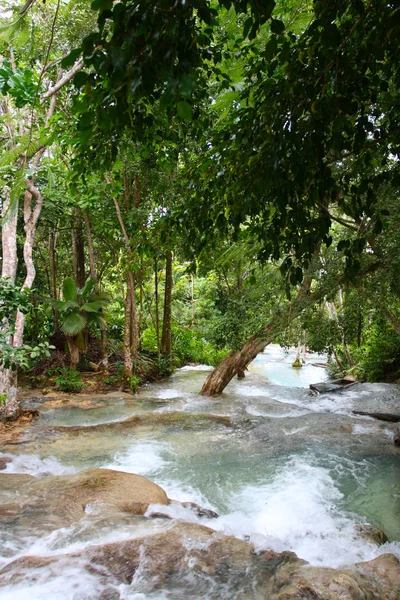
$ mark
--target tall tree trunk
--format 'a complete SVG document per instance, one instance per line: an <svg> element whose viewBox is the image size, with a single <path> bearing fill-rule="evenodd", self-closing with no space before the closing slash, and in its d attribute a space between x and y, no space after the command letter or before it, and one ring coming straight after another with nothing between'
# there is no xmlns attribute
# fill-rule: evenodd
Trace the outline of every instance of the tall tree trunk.
<svg viewBox="0 0 400 600"><path fill-rule="evenodd" d="M326 305L329 317L331 320L335 321L340 334L341 339L344 352L349 366L353 366L353 362L347 344L345 332L341 322L340 322L336 307L334 302L330 302L326 301ZM339 305L341 313L343 312L343 303L341 290L339 288L338 293L339 301ZM337 357L337 354L335 350L335 357Z"/></svg>
<svg viewBox="0 0 400 600"><path fill-rule="evenodd" d="M137 354L139 337L138 324L138 318L136 306L135 287L134 275L132 271L127 268L126 272L127 292L126 290L125 308L124 343L124 377L131 377L133 373L133 367ZM123 237L129 262L132 263L134 258L134 254L131 249L130 240L121 214L121 210L117 199L113 197L113 201ZM109 184L111 179L106 175L106 180Z"/></svg>
<svg viewBox="0 0 400 600"><path fill-rule="evenodd" d="M301 334L299 334L297 347L295 360L292 364L292 366L296 368L300 368L302 367L301 356Z"/></svg>
<svg viewBox="0 0 400 600"><path fill-rule="evenodd" d="M191 274L191 328L193 328L195 321L195 306L194 287L194 276L195 275Z"/></svg>
<svg viewBox="0 0 400 600"><path fill-rule="evenodd" d="M124 343L124 377L128 378L132 377L134 369L134 364L137 357L138 345L138 318L136 309L135 288L135 284L133 274L130 270L126 272L127 280L127 285L125 301Z"/></svg>
<svg viewBox="0 0 400 600"><path fill-rule="evenodd" d="M87 211L82 211L84 220L86 233L87 243L89 258L90 272L92 280L93 280L96 293L98 294L100 293L99 282L96 265L93 241L90 224L90 220ZM102 361L101 361L103 368L108 368L108 362L106 349L107 341L107 335L105 330L102 326L100 331L101 341L101 355Z"/></svg>
<svg viewBox="0 0 400 600"><path fill-rule="evenodd" d="M35 269L33 261L33 246L37 223L42 207L42 196L34 184L35 176L30 179L25 178L26 191L24 197L24 219L25 239L23 252L26 269L26 277L22 289L26 288L31 289L35 276ZM2 276L9 278L10 282L15 283L18 260L17 251L17 228L18 200L12 201L10 188L4 187L5 199L2 209L2 245L3 255ZM8 417L14 417L18 416L17 389L17 372L14 368L7 369L0 367L0 394L6 397L2 412ZM8 343L16 347L22 346L25 321L25 315L17 310L14 327L15 334L9 338ZM57 96L56 92L51 99L46 116L45 124L47 125L54 112ZM36 155L32 163L32 169L35 173L46 148L42 148ZM35 198L35 207L32 209L32 198ZM9 328L9 323L1 325Z"/></svg>
<svg viewBox="0 0 400 600"><path fill-rule="evenodd" d="M342 342L347 361L350 367L354 366L354 362L353 361L347 344L346 333L344 327L341 322L340 324L339 322L339 326L341 333L342 338ZM340 310L341 315L344 316L344 312L343 293L341 288L339 288L338 293L339 304Z"/></svg>
<svg viewBox="0 0 400 600"><path fill-rule="evenodd" d="M131 306L132 302L132 291L129 284L129 278L127 281L127 287L125 299L125 308L124 331L124 340L123 344L124 354L124 366L123 377L127 379L133 376L133 368L132 345L131 346L132 338L132 317L131 319L132 310Z"/></svg>
<svg viewBox="0 0 400 600"><path fill-rule="evenodd" d="M233 377L239 373L244 371L253 359L271 343L272 343L278 334L285 330L290 323L301 314L305 308L323 297L324 293L320 291L313 294L310 293L312 278L305 278L299 290L295 299L291 302L278 309L265 328L248 339L240 350L236 352L232 351L228 355L207 378L202 388L200 393L205 396L215 396L220 395Z"/></svg>
<svg viewBox="0 0 400 600"><path fill-rule="evenodd" d="M56 239L55 234L52 230L49 235L48 247L49 261L50 276L49 277L50 281L51 297L56 300L57 298L57 274L56 251ZM59 313L57 309L53 307L54 330L56 331L58 328Z"/></svg>
<svg viewBox="0 0 400 600"><path fill-rule="evenodd" d="M23 252L26 271L26 277L21 289L31 289L33 282L35 278L36 272L33 260L33 248L37 222L42 208L42 197L39 191L30 180L26 179L25 182L27 189L24 195L24 219L25 239ZM23 337L26 315L18 310L16 318L14 341L14 346L20 347L23 342ZM35 207L32 209L32 198L35 198Z"/></svg>
<svg viewBox="0 0 400 600"><path fill-rule="evenodd" d="M331 345L331 349L334 356L337 364L340 370L343 371L344 371L344 366L337 353L335 348L332 346Z"/></svg>
<svg viewBox="0 0 400 600"><path fill-rule="evenodd" d="M4 187L4 198L1 215L2 219L2 278L7 278L11 283L15 283L17 267L17 231L18 201L12 201L10 188ZM0 366L0 414L4 415L6 418L16 416L18 412L17 393L17 372L13 369ZM12 325L5 320L0 325L3 333L7 333ZM6 340L7 344L13 346L13 336L9 335Z"/></svg>
<svg viewBox="0 0 400 600"><path fill-rule="evenodd" d="M142 323L144 312L144 305L143 298L144 300L143 279L143 256L141 255L140 259L139 282L139 310L138 327L139 335L142 328Z"/></svg>
<svg viewBox="0 0 400 600"><path fill-rule="evenodd" d="M73 266L74 278L78 288L83 288L86 280L85 271L85 253L84 240L82 226L82 216L79 208L75 206L73 213L72 243L73 261Z"/></svg>
<svg viewBox="0 0 400 600"><path fill-rule="evenodd" d="M154 279L155 302L155 316L156 328L157 346L158 356L160 356L160 335L159 328L160 324L159 311L159 300L158 277L158 264L157 257L155 257L154 262L154 273L155 281Z"/></svg>
<svg viewBox="0 0 400 600"><path fill-rule="evenodd" d="M17 253L17 230L18 208L18 200L11 201L11 191L9 187L5 186L3 189L5 198L3 202L1 215L2 221L2 277L9 279L11 283L15 283L18 262Z"/></svg>
<svg viewBox="0 0 400 600"><path fill-rule="evenodd" d="M139 346L139 318L137 310L136 301L136 294L135 290L136 288L134 275L132 271L129 271L127 274L129 283L128 287L131 295L131 350L133 359L136 360Z"/></svg>
<svg viewBox="0 0 400 600"><path fill-rule="evenodd" d="M74 342L74 340L72 336L67 335L67 342L70 355L70 364L71 368L77 368L79 364L80 354L79 348Z"/></svg>
<svg viewBox="0 0 400 600"><path fill-rule="evenodd" d="M301 359L303 364L306 364L307 348L307 331L304 330L303 333L303 338L302 353L302 357Z"/></svg>
<svg viewBox="0 0 400 600"><path fill-rule="evenodd" d="M172 288L173 284L172 273L172 251L168 249L166 256L166 266L165 285L164 304L163 325L161 341L161 353L168 358L171 358L172 346Z"/></svg>

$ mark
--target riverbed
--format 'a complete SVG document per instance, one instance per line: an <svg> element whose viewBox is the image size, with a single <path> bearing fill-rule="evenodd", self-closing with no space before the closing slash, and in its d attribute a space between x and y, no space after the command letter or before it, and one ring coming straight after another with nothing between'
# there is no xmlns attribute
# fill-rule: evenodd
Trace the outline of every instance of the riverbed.
<svg viewBox="0 0 400 600"><path fill-rule="evenodd" d="M311 357L302 369L292 369L293 354L272 345L254 361L244 379L232 381L219 399L208 399L197 395L211 367L201 365L181 368L167 380L146 386L133 396L114 393L56 406L39 395L26 405L40 410L41 416L22 437L22 442L3 447L0 457L9 460L3 473L28 474L44 479L51 475L70 475L86 469L105 468L143 475L162 487L170 498L180 501L192 501L219 514L215 519L200 518L177 503L168 507L172 518L198 522L214 529L252 542L257 550L292 551L313 565L338 567L372 559L380 554L391 552L400 557L400 469L399 450L393 445L394 425L351 414L353 410L399 412L400 386L385 384L360 384L333 394L311 395L308 385L326 379L325 370L312 364L321 362L321 357ZM170 522L164 519L132 518L125 514L109 522L99 507L91 506L79 523L66 527L48 527L31 515L13 525L0 523L0 568L21 556L50 556L74 552L84 547L146 534L168 527ZM39 577L29 575L25 583L10 583L0 589L0 599L56 600L60 598L82 599L97 598L95 591L100 584L96 575L65 564L61 571L41 569ZM155 594L144 595L139 580L120 589L120 598L185 598L185 591L160 590ZM379 547L359 536L359 526L367 524L382 529L390 541ZM120 424L134 415L141 416L140 426L125 430ZM0 503L7 501L7 491L0 491ZM222 417L229 419L230 427L225 426Z"/></svg>

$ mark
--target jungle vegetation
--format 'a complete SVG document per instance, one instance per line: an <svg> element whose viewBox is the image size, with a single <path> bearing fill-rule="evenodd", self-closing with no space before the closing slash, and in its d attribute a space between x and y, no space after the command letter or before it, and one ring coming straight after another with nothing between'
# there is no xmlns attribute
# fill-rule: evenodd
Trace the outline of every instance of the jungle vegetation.
<svg viewBox="0 0 400 600"><path fill-rule="evenodd" d="M200 392L210 396L220 394L235 375L243 375L250 361L272 341L329 353L335 374L351 373L367 381L398 380L400 369L400 241L399 237L400 135L400 10L395 2L376 0L93 0L32 0L24 4L6 0L0 22L0 196L2 237L0 293L0 410L5 419L18 415L17 382L75 391L87 386L136 389L143 380L163 376L188 361L216 366Z"/></svg>

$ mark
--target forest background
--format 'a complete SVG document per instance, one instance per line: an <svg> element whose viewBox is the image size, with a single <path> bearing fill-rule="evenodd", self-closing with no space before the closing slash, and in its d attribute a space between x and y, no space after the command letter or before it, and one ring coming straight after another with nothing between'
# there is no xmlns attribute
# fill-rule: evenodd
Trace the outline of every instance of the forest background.
<svg viewBox="0 0 400 600"><path fill-rule="evenodd" d="M18 415L17 380L47 389L54 385L65 391L122 387L134 390L144 380L164 376L187 361L215 365L201 392L211 396L221 393L233 376L243 376L250 361L273 340L287 346L302 348L330 354L332 375L349 373L370 381L399 379L400 366L399 247L400 59L400 11L394 2L333 1L181 0L138 1L84 0L17 3L7 0L0 21L0 136L0 190L2 237L2 277L0 281L0 396L3 419Z"/></svg>

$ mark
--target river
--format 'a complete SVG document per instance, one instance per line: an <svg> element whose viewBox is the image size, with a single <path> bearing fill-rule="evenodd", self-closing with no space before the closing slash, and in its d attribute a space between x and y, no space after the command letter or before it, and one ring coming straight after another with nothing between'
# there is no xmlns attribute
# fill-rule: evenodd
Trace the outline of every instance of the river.
<svg viewBox="0 0 400 600"><path fill-rule="evenodd" d="M350 412L355 409L394 412L399 408L400 386L385 384L361 384L334 394L310 395L308 385L326 379L325 370L310 363L322 361L320 357L310 358L306 366L296 370L291 367L293 356L272 345L252 363L245 379L232 381L220 399L208 399L196 395L210 369L205 366L184 367L166 380L145 386L133 397L114 393L55 407L43 398L32 399L27 405L41 409L41 417L30 428L23 443L5 446L0 456L9 460L3 473L25 473L44 479L50 475L66 475L90 468L108 468L143 475L160 485L171 498L180 501L192 501L219 514L217 519L200 519L208 527L251 541L257 549L291 550L312 564L336 567L374 558L379 554L391 552L400 557L400 471L399 452L393 445L393 425L365 417L357 417ZM158 530L166 526L163 519L132 518L124 515L109 522L92 507L78 524L53 529L35 521L35 515L19 520L17 525L0 523L0 568L22 555L50 556ZM1 600L45 600L98 598L93 591L99 583L94 575L65 563L64 569L55 573L50 566L35 577L30 575L25 582L10 583L0 588ZM358 536L357 526L367 523L384 530L390 541L379 548ZM146 595L134 583L121 587L120 597L125 599L188 597L166 590ZM197 415L216 415L229 417L233 425L227 428L211 420L206 428L194 420ZM134 415L143 416L141 425L123 434L112 425ZM200 521L193 513L177 504L168 507L172 518ZM163 419L167 413L184 415L185 425ZM7 492L0 490L0 505L8 500ZM150 415L160 415L160 421L145 420ZM100 429L89 426L103 424Z"/></svg>

